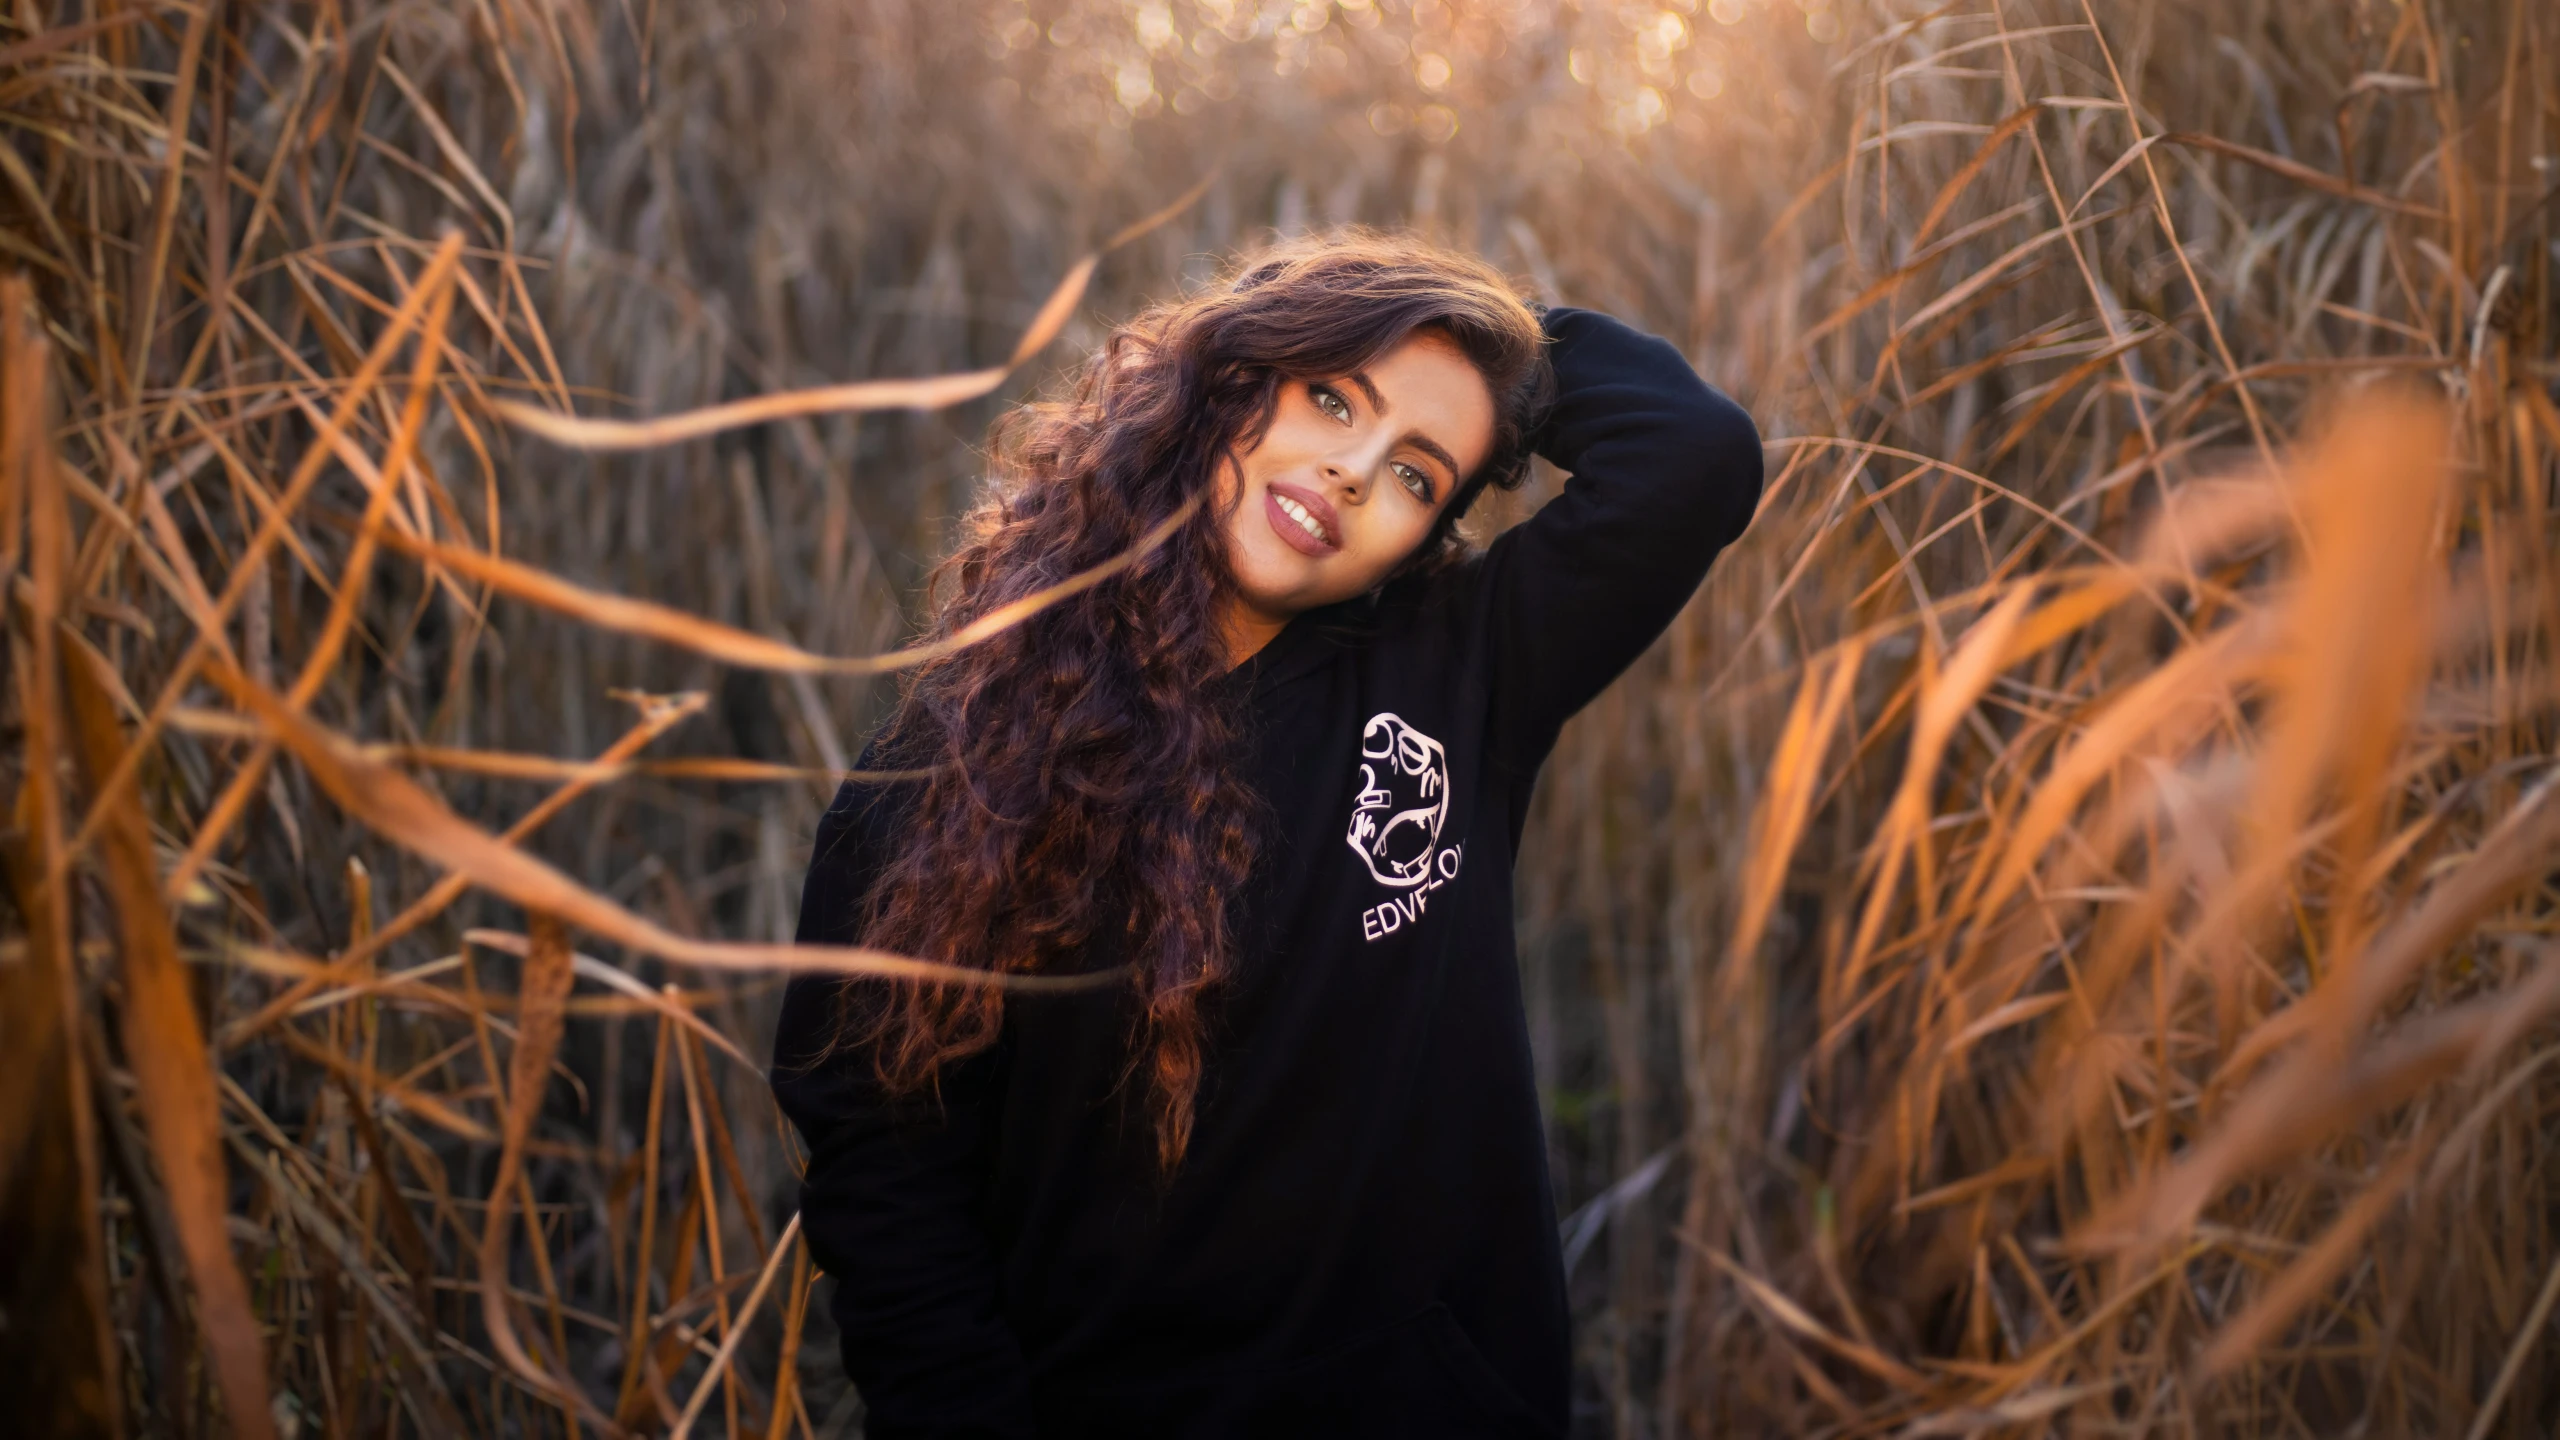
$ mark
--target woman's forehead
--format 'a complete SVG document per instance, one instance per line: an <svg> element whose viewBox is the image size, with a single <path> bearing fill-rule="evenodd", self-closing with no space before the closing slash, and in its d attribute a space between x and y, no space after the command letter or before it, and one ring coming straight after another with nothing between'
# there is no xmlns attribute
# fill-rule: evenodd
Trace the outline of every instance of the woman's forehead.
<svg viewBox="0 0 2560 1440"><path fill-rule="evenodd" d="M1452 340L1424 329L1410 334L1369 363L1362 372L1375 388L1378 413L1390 423L1420 431L1451 451L1463 474L1471 473L1490 451L1496 406L1485 378Z"/></svg>

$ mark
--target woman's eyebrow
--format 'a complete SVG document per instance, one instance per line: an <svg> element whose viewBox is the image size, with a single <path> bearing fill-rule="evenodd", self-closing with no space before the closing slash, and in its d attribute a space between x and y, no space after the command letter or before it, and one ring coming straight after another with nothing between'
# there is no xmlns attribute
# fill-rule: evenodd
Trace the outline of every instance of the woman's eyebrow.
<svg viewBox="0 0 2560 1440"><path fill-rule="evenodd" d="M1388 414L1389 409L1380 392L1365 370L1353 370L1347 377L1364 395L1372 409L1381 416Z"/></svg>
<svg viewBox="0 0 2560 1440"><path fill-rule="evenodd" d="M1451 453L1427 435L1416 432L1407 437L1411 444L1440 463L1447 471L1453 483L1459 478L1460 471Z"/></svg>

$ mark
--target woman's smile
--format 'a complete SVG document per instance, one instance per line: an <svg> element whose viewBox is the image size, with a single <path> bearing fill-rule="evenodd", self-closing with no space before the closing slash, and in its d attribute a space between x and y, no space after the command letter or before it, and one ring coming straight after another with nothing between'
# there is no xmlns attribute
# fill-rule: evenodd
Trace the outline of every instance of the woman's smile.
<svg viewBox="0 0 2560 1440"><path fill-rule="evenodd" d="M1283 482L1273 481L1265 491L1265 514L1275 532L1291 545L1311 557L1324 558L1341 549L1341 522L1333 507L1318 494Z"/></svg>

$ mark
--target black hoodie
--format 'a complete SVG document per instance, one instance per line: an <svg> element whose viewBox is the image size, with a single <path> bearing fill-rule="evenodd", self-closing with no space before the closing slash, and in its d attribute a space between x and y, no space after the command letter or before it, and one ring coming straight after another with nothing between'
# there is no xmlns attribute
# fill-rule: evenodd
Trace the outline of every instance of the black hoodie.
<svg viewBox="0 0 2560 1440"><path fill-rule="evenodd" d="M780 1020L774 1088L811 1151L801 1210L873 1440L968 1436L1563 1436L1570 1379L1568 1319L1554 1204L1514 951L1513 865L1536 772L1564 724L1657 638L1754 513L1764 468L1754 425L1666 343L1599 313L1556 307L1545 314L1559 394L1535 447L1572 478L1549 504L1458 566L1299 616L1221 682L1246 703L1250 783L1273 812L1237 915L1235 971L1208 1008L1209 1053L1188 1155L1165 1182L1128 1071L1129 989L1008 996L999 1044L944 1071L937 1096L886 1097L858 1048L810 1066L835 1018L832 979L793 981ZM854 944L861 900L899 830L902 787L846 785L820 824L798 924L803 943Z"/></svg>

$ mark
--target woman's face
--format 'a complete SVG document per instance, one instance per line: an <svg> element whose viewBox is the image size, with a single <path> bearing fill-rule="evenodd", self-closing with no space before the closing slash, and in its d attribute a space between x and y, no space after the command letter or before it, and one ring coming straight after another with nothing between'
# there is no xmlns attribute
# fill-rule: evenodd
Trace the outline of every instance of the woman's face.
<svg viewBox="0 0 2560 1440"><path fill-rule="evenodd" d="M1241 599L1227 626L1237 661L1249 655L1300 611L1350 598L1374 586L1424 540L1463 479L1485 461L1492 446L1495 406L1485 379L1448 339L1419 330L1364 369L1340 376L1283 382L1271 423L1259 441L1223 470L1218 500L1229 508L1225 539Z"/></svg>

